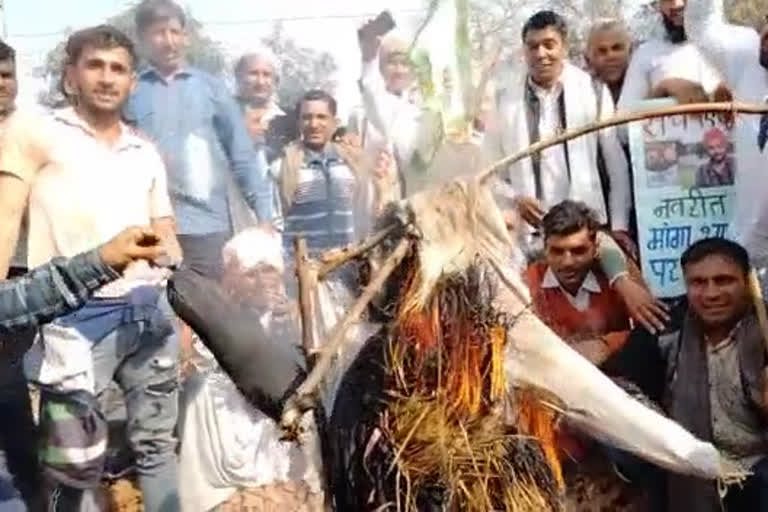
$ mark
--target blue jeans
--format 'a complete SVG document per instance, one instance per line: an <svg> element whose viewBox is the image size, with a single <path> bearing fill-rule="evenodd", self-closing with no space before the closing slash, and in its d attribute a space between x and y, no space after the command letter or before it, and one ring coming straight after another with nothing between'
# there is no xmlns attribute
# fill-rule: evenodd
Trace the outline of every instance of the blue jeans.
<svg viewBox="0 0 768 512"><path fill-rule="evenodd" d="M164 293L140 299L138 304L119 299L94 299L74 314L55 321L61 325L74 328L81 334L94 341L91 352L95 379L95 393L97 397L106 392L111 382L116 382L123 392L127 414L126 437L135 457L139 483L143 495L144 509L148 512L175 512L179 510L175 430L178 414L178 394L179 348L178 339L168 319L171 310Z"/></svg>
<svg viewBox="0 0 768 512"><path fill-rule="evenodd" d="M32 416L28 390L20 362L4 358L0 362L0 436L0 512L25 512L27 508L22 497L23 493L29 498L39 491L35 485L37 478L35 425Z"/></svg>

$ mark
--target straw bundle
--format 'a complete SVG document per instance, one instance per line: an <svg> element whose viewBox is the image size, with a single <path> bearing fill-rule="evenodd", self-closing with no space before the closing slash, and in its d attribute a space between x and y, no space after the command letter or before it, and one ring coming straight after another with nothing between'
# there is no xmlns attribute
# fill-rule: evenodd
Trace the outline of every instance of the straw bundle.
<svg viewBox="0 0 768 512"><path fill-rule="evenodd" d="M425 495L438 495L442 510L471 511L500 510L518 512L560 510L562 483L554 446L554 414L539 414L545 409L528 393L524 402L526 424L517 429L508 428L503 414L508 397L502 357L506 343L506 318L491 306L494 291L481 265L474 265L461 274L448 276L439 282L424 307L413 309L412 295L420 292L420 270L415 256L403 262L408 271L385 362L388 374L387 405L381 417L380 428L392 448L394 459L390 464L397 474L397 505L400 510L423 510Z"/></svg>

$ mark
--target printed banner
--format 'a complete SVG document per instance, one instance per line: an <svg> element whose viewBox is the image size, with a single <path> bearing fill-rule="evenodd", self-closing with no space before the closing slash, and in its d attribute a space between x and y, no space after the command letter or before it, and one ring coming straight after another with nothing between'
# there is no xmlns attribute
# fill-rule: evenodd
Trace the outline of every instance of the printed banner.
<svg viewBox="0 0 768 512"><path fill-rule="evenodd" d="M638 224L640 253L643 275L656 296L664 298L676 297L685 294L683 278L679 260L686 248L699 239L710 237L727 237L731 218L735 176L738 171L734 157L731 131L716 114L700 116L673 116L632 123L629 128L630 149L633 161L635 202ZM674 105L674 100L652 100L642 103L641 108L655 108Z"/></svg>

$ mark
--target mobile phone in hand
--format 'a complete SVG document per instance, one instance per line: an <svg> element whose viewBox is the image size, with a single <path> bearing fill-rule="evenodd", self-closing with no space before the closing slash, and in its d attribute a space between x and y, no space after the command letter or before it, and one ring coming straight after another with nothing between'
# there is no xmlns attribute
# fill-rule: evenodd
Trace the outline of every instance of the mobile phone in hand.
<svg viewBox="0 0 768 512"><path fill-rule="evenodd" d="M394 19L389 11L385 10L378 15L374 20L366 24L360 31L360 37L379 37L386 34L396 27Z"/></svg>

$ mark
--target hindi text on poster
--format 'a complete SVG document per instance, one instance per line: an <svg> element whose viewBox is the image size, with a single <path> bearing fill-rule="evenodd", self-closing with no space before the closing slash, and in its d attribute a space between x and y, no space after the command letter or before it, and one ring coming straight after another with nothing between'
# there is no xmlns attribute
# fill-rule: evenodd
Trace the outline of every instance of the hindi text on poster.
<svg viewBox="0 0 768 512"><path fill-rule="evenodd" d="M737 170L734 157L731 130L715 115L699 116L673 116L634 123L628 128L634 173L634 188L642 271L654 294L660 297L674 297L684 294L683 277L679 262L680 257L687 247L702 238L727 236L731 215L734 183ZM646 102L648 107L669 106L672 100L654 100Z"/></svg>

